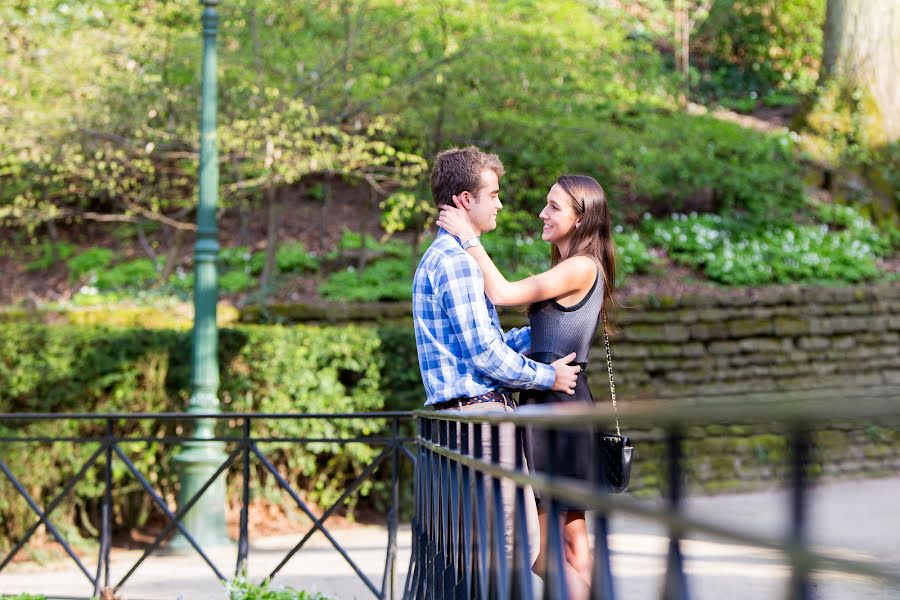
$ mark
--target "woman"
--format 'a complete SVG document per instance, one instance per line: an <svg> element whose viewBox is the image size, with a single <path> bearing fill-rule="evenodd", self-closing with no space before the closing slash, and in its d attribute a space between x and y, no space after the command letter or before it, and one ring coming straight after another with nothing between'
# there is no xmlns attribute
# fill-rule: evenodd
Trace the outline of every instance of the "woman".
<svg viewBox="0 0 900 600"><path fill-rule="evenodd" d="M615 249L611 232L609 212L604 190L592 177L580 175L563 175L551 188L547 196L547 203L539 215L543 222L542 239L552 244L551 269L520 281L508 282L481 245L463 244L477 262L484 277L486 295L496 305L531 305L529 312L532 339L531 358L547 363L576 351L575 362L582 363L574 396L551 391L525 390L520 393L520 404L538 404L568 402L593 402L584 369L592 339L600 323L602 310L610 302L615 280ZM589 598L592 565L584 509L563 505L562 529L565 551L567 584L572 598ZM590 433L565 432L557 435L555 473L590 480ZM444 205L437 224L464 242L477 237L469 223L467 210ZM547 471L550 453L543 435L534 435L531 445L530 465L538 471ZM532 569L542 576L546 565L547 509L538 498L542 549Z"/></svg>

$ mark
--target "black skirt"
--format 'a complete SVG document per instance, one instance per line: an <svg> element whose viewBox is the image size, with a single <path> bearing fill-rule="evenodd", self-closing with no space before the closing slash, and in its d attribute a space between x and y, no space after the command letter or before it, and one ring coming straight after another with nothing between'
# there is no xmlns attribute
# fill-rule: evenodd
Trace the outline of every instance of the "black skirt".
<svg viewBox="0 0 900 600"><path fill-rule="evenodd" d="M555 429L555 442L551 442L552 437L544 427L527 427L526 432L525 448L529 471L545 474L551 474L588 481L593 481L592 441L593 433L587 428L563 429ZM519 405L573 404L593 404L593 399L588 385L586 371L578 372L574 396L560 392L536 390L521 390L519 398ZM584 512L584 507L574 506L565 502L560 502L562 512ZM535 497L539 507L541 504L540 493L535 489Z"/></svg>

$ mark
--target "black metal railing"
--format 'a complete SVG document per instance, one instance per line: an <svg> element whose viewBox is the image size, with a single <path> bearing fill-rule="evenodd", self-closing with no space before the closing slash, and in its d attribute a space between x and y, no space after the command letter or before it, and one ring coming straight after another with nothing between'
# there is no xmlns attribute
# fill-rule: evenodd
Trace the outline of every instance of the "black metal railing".
<svg viewBox="0 0 900 600"><path fill-rule="evenodd" d="M590 458L597 462L596 477L590 481L554 476L551 457L549 472L522 469L527 427L541 429L549 436L575 427L601 433L614 420L612 411L600 406L586 406L562 411L540 406L512 413L468 415L455 411L417 411L418 435L412 563L403 598L435 600L464 598L532 600L536 595L528 550L531 532L525 526L525 491L528 485L548 500L547 561L542 598L569 599L564 569L564 547L559 527L560 501L584 507L595 512L591 598L612 600L617 597L608 543L610 514L630 514L662 525L668 530L668 549L661 598L683 600L691 597L681 540L688 533L703 534L744 545L779 552L791 570L787 597L798 600L811 598L812 573L825 570L866 577L892 589L900 589L900 565L888 565L842 558L811 549L808 534L808 490L814 427L827 420L900 423L900 404L895 397L849 402L820 402L752 404L729 402L686 405L644 402L619 409L619 418L630 426L662 429L666 447L664 505L640 500L628 494L610 494L602 477L604 456L597 434ZM685 431L694 425L727 423L754 423L777 424L789 447L790 526L783 537L771 537L685 515L683 511L684 451ZM515 427L515 468L500 465L499 427ZM505 516L499 481L515 483L514 514ZM504 519L512 519L514 542L511 554L502 544ZM484 435L491 435L489 456L482 449ZM635 461L641 460L639 443Z"/></svg>
<svg viewBox="0 0 900 600"><path fill-rule="evenodd" d="M400 476L403 457L415 460L408 446L415 438L403 435L404 426L412 417L407 411L345 414L301 414L229 413L225 414L161 413L59 414L0 414L0 423L8 434L11 423L70 421L104 423L103 435L67 436L17 434L0 436L0 469L37 518L0 561L0 573L43 525L89 582L91 592L84 597L98 597L106 590L119 591L145 561L176 531L203 560L219 580L226 581L226 570L218 567L182 520L214 482L237 463L241 466L241 501L235 577L245 574L249 555L248 511L251 499L251 463L256 462L266 476L271 476L313 525L265 578L271 581L316 532L321 532L376 598L388 599L396 597L397 537L400 509ZM365 444L382 449L359 475L344 488L339 498L320 515L316 514L280 472L259 445L268 442L291 443ZM390 462L390 509L387 520L388 540L382 581L377 586L351 558L324 524L385 462ZM228 455L199 489L173 512L166 500L123 450L121 445L134 442L159 444L210 443L225 445ZM113 466L118 460L166 517L166 524L129 568L114 582L110 566L114 485ZM4 458L9 444L45 444L58 442L97 444L97 448L44 506L28 492L26 483L16 476ZM50 517L92 469L103 469L103 486L99 534L99 549L94 569L89 568ZM321 420L340 421L348 418L386 421L385 435L360 437L262 436L253 434L253 424L290 421ZM118 426L150 421L179 422L188 428L200 418L229 423L230 434L199 438L186 435L141 435L118 433Z"/></svg>

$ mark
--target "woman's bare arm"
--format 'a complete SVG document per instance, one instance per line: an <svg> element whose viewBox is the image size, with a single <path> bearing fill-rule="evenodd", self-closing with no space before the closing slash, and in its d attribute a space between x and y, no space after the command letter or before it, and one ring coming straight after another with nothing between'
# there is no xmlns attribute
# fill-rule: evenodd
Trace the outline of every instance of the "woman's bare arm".
<svg viewBox="0 0 900 600"><path fill-rule="evenodd" d="M588 257L580 256L565 260L548 271L517 281L509 282L499 270L483 247L479 245L466 249L477 262L483 275L486 294L494 304L502 306L530 304L534 302L565 297L582 290L586 292L593 283L596 272L595 262ZM477 235L464 208L444 206L437 224L464 241Z"/></svg>

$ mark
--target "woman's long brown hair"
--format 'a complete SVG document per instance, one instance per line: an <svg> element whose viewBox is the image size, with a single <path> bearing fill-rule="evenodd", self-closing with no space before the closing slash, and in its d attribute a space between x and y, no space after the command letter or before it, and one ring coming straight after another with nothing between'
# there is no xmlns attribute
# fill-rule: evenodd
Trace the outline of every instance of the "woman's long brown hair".
<svg viewBox="0 0 900 600"><path fill-rule="evenodd" d="M580 226L574 230L569 243L567 256L562 257L556 245L552 245L551 256L551 267L565 259L574 256L587 256L593 258L600 264L604 285L604 294L603 309L609 317L615 307L612 296L615 289L616 271L616 252L612 234L610 213L605 192L602 187L594 178L584 175L561 175L556 182L571 198L574 210L581 219Z"/></svg>

